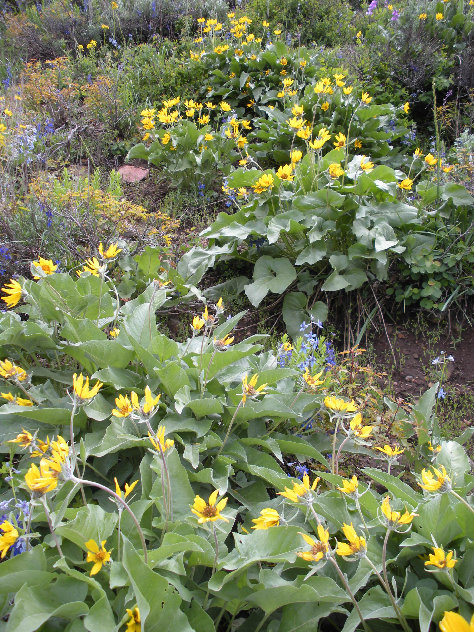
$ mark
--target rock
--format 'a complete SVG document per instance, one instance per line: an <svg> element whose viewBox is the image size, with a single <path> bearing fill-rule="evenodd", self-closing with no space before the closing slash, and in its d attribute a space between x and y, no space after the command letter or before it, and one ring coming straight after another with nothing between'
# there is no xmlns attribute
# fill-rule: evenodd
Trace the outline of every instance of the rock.
<svg viewBox="0 0 474 632"><path fill-rule="evenodd" d="M405 376L405 381L409 382L413 381L414 377L410 375L406 375L408 376Z"/></svg>
<svg viewBox="0 0 474 632"><path fill-rule="evenodd" d="M118 169L118 173L119 173L123 181L129 183L133 183L141 181L148 177L149 173L149 169L146 169L129 165L124 165Z"/></svg>

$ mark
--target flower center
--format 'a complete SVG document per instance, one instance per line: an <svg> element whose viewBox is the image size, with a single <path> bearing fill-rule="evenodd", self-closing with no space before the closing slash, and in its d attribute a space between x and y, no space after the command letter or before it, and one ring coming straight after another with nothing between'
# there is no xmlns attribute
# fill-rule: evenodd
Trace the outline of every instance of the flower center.
<svg viewBox="0 0 474 632"><path fill-rule="evenodd" d="M217 515L217 510L215 506L206 505L206 506L202 511L202 515L205 517L213 517Z"/></svg>

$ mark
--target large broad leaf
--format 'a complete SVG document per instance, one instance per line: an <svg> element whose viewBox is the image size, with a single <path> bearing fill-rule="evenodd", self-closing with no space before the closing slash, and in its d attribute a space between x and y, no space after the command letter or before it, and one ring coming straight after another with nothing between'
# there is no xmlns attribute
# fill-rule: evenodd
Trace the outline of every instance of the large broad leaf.
<svg viewBox="0 0 474 632"><path fill-rule="evenodd" d="M188 622L186 617L180 609L181 599L173 587L161 576L149 568L143 561L128 541L124 537L123 565L128 575L141 616L142 628L148 632L163 632L179 630L183 632L194 632Z"/></svg>
<svg viewBox="0 0 474 632"><path fill-rule="evenodd" d="M75 518L56 528L56 532L60 535L75 543L81 548L85 550L85 544L88 540L93 539L97 542L101 540L106 540L114 531L117 521L117 515L105 512L100 506L90 504L77 510Z"/></svg>
<svg viewBox="0 0 474 632"><path fill-rule="evenodd" d="M415 507L423 500L423 496L415 491L408 485L396 477L375 468L364 468L363 472L378 483L382 485L397 498L407 503L411 507Z"/></svg>
<svg viewBox="0 0 474 632"><path fill-rule="evenodd" d="M358 604L364 619L396 619L395 613L392 606L389 598L385 591L380 587L376 586L365 593ZM354 608L345 623L342 632L354 632L360 625L360 619L357 612Z"/></svg>
<svg viewBox="0 0 474 632"><path fill-rule="evenodd" d="M328 308L326 304L320 301L316 302L309 310L307 305L308 299L307 295L302 292L290 292L285 295L283 306L283 317L288 333L291 338L297 337L300 331L300 327L303 321L308 321L311 317L322 322L326 320L328 312Z"/></svg>
<svg viewBox="0 0 474 632"><path fill-rule="evenodd" d="M45 586L54 579L55 575L47 571L47 562L42 546L38 545L30 551L3 561L0 565L0 594L16 593L25 583L31 587L36 586Z"/></svg>
<svg viewBox="0 0 474 632"><path fill-rule="evenodd" d="M6 632L33 632L37 630L47 621L53 617L73 620L88 613L89 608L83 601L87 593L87 589L83 584L68 577L62 576L55 582L46 587L31 587L26 584L21 587L15 597L15 604L5 628Z"/></svg>
<svg viewBox="0 0 474 632"><path fill-rule="evenodd" d="M253 276L254 282L245 287L245 293L254 306L258 306L268 292L281 293L296 279L296 272L293 266L287 258L275 258L268 256L262 256L256 262Z"/></svg>
<svg viewBox="0 0 474 632"><path fill-rule="evenodd" d="M342 613L346 611L341 607L337 607L332 603L317 604L309 602L310 603L296 603L283 607L281 615L281 622L277 632L314 632L319 629L319 621L328 617L334 613Z"/></svg>

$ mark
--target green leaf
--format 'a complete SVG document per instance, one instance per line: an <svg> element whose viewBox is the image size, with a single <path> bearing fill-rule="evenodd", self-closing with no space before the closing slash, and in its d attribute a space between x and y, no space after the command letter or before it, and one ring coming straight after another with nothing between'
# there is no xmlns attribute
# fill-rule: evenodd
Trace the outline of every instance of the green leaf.
<svg viewBox="0 0 474 632"><path fill-rule="evenodd" d="M335 270L326 280L321 289L324 291L338 291L345 288L351 284L346 280L344 276L339 274Z"/></svg>
<svg viewBox="0 0 474 632"><path fill-rule="evenodd" d="M396 618L394 611L389 598L385 591L380 586L376 586L365 593L358 602L358 604L364 619L392 619ZM347 619L341 632L354 632L360 625L360 619L356 610L354 608Z"/></svg>
<svg viewBox="0 0 474 632"><path fill-rule="evenodd" d="M91 539L96 541L105 540L110 537L114 530L117 522L117 515L105 512L100 506L90 504L77 510L75 518L55 528L57 533L78 545L81 549L86 550L85 543Z"/></svg>
<svg viewBox="0 0 474 632"><path fill-rule="evenodd" d="M469 193L464 186L452 182L447 184L442 188L441 199L446 200L452 199L454 206L463 206L472 207L474 204L474 199Z"/></svg>
<svg viewBox="0 0 474 632"><path fill-rule="evenodd" d="M415 507L424 500L422 495L416 492L408 485L394 476L374 468L363 468L363 472L371 478L383 486L397 498L407 503L411 507Z"/></svg>
<svg viewBox="0 0 474 632"><path fill-rule="evenodd" d="M55 575L47 571L47 562L42 546L38 545L29 551L4 561L0 565L0 594L16 593L22 586L27 584L31 587L38 585L44 587L54 579Z"/></svg>
<svg viewBox="0 0 474 632"><path fill-rule="evenodd" d="M259 258L256 263L253 276L254 282L245 287L245 293L254 306L258 306L268 292L272 292L280 294L296 279L296 272L293 266L287 258L274 258L266 255Z"/></svg>
<svg viewBox="0 0 474 632"><path fill-rule="evenodd" d="M462 445L455 441L443 441L441 444L441 451L438 453L436 461L436 466L444 465L451 478L454 487L461 487L464 483L465 474L467 474L470 470L470 466L468 457Z"/></svg>

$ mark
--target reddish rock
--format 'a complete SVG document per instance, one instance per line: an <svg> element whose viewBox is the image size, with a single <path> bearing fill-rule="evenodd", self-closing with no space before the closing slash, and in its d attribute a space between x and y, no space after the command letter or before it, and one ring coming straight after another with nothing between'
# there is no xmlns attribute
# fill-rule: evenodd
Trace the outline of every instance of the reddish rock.
<svg viewBox="0 0 474 632"><path fill-rule="evenodd" d="M121 176L123 181L129 183L133 183L141 181L148 177L149 173L149 169L146 169L129 165L124 165L117 170Z"/></svg>

